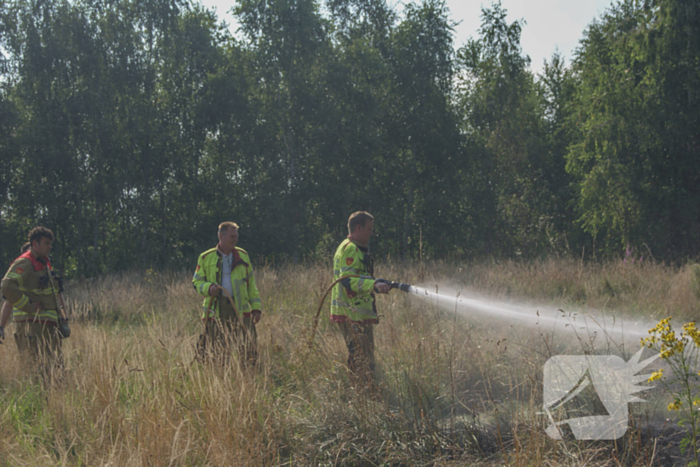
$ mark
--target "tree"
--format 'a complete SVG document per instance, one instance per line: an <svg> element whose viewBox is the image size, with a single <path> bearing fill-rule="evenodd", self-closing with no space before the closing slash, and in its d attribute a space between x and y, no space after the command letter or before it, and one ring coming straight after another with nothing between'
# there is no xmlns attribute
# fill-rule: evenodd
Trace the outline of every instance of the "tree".
<svg viewBox="0 0 700 467"><path fill-rule="evenodd" d="M638 245L647 243L658 257L679 258L695 252L698 239L698 209L700 205L700 186L696 167L700 161L699 134L698 86L700 78L700 34L695 26L700 18L698 2L666 0L642 3L625 1L610 9L601 20L588 27L574 66L577 81L571 125L578 134L577 142L569 148L567 170L576 177L577 209L582 227L598 241L599 246L609 254L629 244Z"/></svg>
<svg viewBox="0 0 700 467"><path fill-rule="evenodd" d="M518 21L508 24L506 20L507 13L498 2L489 9L483 9L479 40L471 40L457 53L462 67L460 105L464 119L463 130L481 156L475 163L480 177L481 196L485 207L480 220L486 224L488 254L534 256L546 253L552 246L555 233L554 219L560 215L561 202L557 200L556 173L563 173L563 159L548 149L546 117L547 105L542 92L528 68L531 60L521 51L520 36L524 22Z"/></svg>

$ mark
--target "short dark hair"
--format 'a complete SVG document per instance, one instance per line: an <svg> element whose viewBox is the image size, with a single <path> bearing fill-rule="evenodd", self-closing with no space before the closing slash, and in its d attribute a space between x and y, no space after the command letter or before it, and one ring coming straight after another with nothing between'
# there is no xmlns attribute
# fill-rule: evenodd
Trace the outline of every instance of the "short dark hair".
<svg viewBox="0 0 700 467"><path fill-rule="evenodd" d="M370 220L374 221L374 217L366 211L359 211L350 215L348 222L348 230L351 235L357 226L365 227L366 223Z"/></svg>
<svg viewBox="0 0 700 467"><path fill-rule="evenodd" d="M236 223L228 221L224 222L222 222L219 226L218 232L219 234L223 234L229 230L229 228L234 228L238 231L239 227Z"/></svg>
<svg viewBox="0 0 700 467"><path fill-rule="evenodd" d="M23 253L27 252L30 248L31 247L31 243L30 242L26 242L25 245L24 243L20 249L20 252Z"/></svg>
<svg viewBox="0 0 700 467"><path fill-rule="evenodd" d="M46 238L52 241L54 240L54 236L53 232L49 229L41 226L38 226L31 230L28 235L28 238L30 245L35 241L40 242L42 238Z"/></svg>

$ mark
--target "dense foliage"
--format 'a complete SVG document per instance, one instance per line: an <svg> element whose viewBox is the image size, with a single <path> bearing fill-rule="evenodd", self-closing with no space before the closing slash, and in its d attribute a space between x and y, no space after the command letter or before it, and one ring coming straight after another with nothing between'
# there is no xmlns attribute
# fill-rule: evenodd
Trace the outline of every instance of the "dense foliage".
<svg viewBox="0 0 700 467"><path fill-rule="evenodd" d="M510 24L500 3L484 10L479 36L456 49L449 13L441 0L409 4L399 13L380 0L240 0L235 8L242 34L233 38L212 12L186 0L1 0L0 9L0 261L10 262L30 227L43 223L58 234L54 261L74 275L93 275L109 270L192 265L198 253L216 242L215 227L224 219L241 224L241 244L260 260L326 258L345 233L348 214L359 209L370 210L378 219L374 250L391 257L540 257L552 254L617 254L628 244L670 261L696 255L700 232L700 4L693 0L621 1L588 27L570 67L556 54L537 76L520 46L521 20Z"/></svg>

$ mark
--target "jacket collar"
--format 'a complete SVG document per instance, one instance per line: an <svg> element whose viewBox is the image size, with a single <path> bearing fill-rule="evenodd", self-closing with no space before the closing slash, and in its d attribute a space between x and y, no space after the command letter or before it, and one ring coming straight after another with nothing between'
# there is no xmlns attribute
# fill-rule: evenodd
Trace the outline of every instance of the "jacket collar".
<svg viewBox="0 0 700 467"><path fill-rule="evenodd" d="M52 269L49 258L46 258L45 260L37 258L34 256L31 249L19 256L17 259L29 259L33 266L35 271L42 271L46 266L50 270Z"/></svg>
<svg viewBox="0 0 700 467"><path fill-rule="evenodd" d="M369 251L369 250L368 246L363 246L358 243L349 236L346 238L355 245L356 245L357 248L364 253L368 253Z"/></svg>
<svg viewBox="0 0 700 467"><path fill-rule="evenodd" d="M248 263L241 259L237 246L232 251L233 257L233 261L231 266L232 270L238 263L248 266ZM219 244L217 244L216 248L216 252L219 257L220 258L221 258L225 255L223 253L220 249Z"/></svg>

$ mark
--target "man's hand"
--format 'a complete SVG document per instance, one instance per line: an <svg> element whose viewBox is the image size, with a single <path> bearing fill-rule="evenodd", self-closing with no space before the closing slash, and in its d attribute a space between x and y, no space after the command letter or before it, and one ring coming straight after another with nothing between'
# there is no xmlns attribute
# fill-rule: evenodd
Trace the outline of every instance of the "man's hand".
<svg viewBox="0 0 700 467"><path fill-rule="evenodd" d="M374 285L374 289L377 293L384 294L388 294L391 289L391 285L381 282L376 282Z"/></svg>
<svg viewBox="0 0 700 467"><path fill-rule="evenodd" d="M220 286L216 285L217 284L212 284L210 287L208 292L210 296L214 297L218 295L219 294Z"/></svg>
<svg viewBox="0 0 700 467"><path fill-rule="evenodd" d="M2 344L5 338L4 326L0 326L0 344Z"/></svg>
<svg viewBox="0 0 700 467"><path fill-rule="evenodd" d="M261 311L259 310L253 310L252 312L252 316L253 324L257 324L260 321L261 317Z"/></svg>

